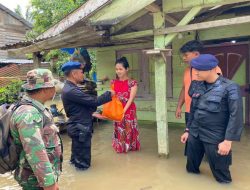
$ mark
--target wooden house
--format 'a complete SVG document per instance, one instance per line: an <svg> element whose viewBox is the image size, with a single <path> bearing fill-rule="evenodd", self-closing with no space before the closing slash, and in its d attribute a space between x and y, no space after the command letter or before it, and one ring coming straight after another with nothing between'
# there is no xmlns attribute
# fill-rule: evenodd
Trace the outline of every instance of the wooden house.
<svg viewBox="0 0 250 190"><path fill-rule="evenodd" d="M14 12L10 10L6 7L0 4L0 46L4 46L10 44L16 43L22 41L23 45L26 43L26 38L25 36L27 31L31 30L32 24L27 21ZM9 83L11 80L19 78L20 79L25 79L26 74L28 70L34 69L33 60L27 60L24 53L21 53L17 55L9 54L7 50L0 50L0 86L3 86ZM40 66L46 68L50 67L49 63L45 63Z"/></svg>
<svg viewBox="0 0 250 190"><path fill-rule="evenodd" d="M18 54L27 53L35 53L40 51L66 47L84 47L96 50L97 58L97 73L99 80L105 76L115 77L114 61L121 56L126 56L131 66L130 71L132 77L138 80L139 90L136 100L138 111L138 119L156 121L157 125L158 151L160 155L169 155L168 128L168 122L185 122L175 118L175 111L183 80L183 72L186 66L179 55L179 49L185 42L195 39L199 39L205 43L205 52L214 54L220 59L220 66L224 75L240 84L244 93L245 124L249 124L250 118L250 98L249 94L250 74L249 58L250 16L250 1L242 0L131 0L88 0L88 1L38 37L35 42L27 44L18 43L2 47L12 53ZM109 83L98 86L101 92L109 89Z"/></svg>
<svg viewBox="0 0 250 190"><path fill-rule="evenodd" d="M1 4L0 5L0 46L5 46L3 45L11 44L25 40L25 36L26 32L32 28L32 25L24 19L17 14L10 10L6 7ZM6 50L0 50L0 59L4 59L9 58L11 57ZM25 58L24 55L20 54L19 53L18 58Z"/></svg>

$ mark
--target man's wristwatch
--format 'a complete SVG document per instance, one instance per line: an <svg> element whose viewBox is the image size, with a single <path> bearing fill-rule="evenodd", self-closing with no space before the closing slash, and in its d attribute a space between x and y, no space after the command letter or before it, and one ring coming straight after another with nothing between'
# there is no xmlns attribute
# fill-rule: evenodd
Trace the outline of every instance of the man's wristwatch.
<svg viewBox="0 0 250 190"><path fill-rule="evenodd" d="M189 133L189 129L187 128L185 128L184 132L185 132Z"/></svg>

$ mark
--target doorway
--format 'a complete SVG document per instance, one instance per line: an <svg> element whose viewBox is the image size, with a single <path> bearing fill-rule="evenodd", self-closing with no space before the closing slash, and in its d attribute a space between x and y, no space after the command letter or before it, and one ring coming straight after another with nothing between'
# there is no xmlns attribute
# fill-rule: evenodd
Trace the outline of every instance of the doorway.
<svg viewBox="0 0 250 190"><path fill-rule="evenodd" d="M219 66L222 70L223 76L238 83L241 87L241 91L243 96L245 116L245 124L249 126L250 126L250 79L249 72L250 74L249 57L249 43L237 43L235 44L231 43L227 43L225 44L206 46L202 52L203 53L209 53L215 55L219 61Z"/></svg>

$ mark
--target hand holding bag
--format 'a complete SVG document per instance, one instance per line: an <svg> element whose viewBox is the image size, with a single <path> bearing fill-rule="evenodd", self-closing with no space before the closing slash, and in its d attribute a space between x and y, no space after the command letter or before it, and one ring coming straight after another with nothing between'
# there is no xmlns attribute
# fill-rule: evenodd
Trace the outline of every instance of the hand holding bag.
<svg viewBox="0 0 250 190"><path fill-rule="evenodd" d="M111 101L103 105L103 109L102 116L106 117L111 120L117 121L121 121L123 117L123 106L121 102L120 101L117 96L113 96Z"/></svg>
<svg viewBox="0 0 250 190"><path fill-rule="evenodd" d="M109 102L103 105L103 109L102 116L106 117L111 120L117 121L121 121L123 118L123 106L121 102L117 96L116 95L112 97L112 101ZM112 84L111 89L114 90L114 85L113 86Z"/></svg>

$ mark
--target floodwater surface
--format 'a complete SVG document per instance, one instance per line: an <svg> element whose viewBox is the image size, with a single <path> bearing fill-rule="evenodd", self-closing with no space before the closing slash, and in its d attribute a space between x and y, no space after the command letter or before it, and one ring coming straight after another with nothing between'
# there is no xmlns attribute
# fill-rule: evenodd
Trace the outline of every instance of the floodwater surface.
<svg viewBox="0 0 250 190"><path fill-rule="evenodd" d="M164 190L228 190L250 190L250 135L249 130L244 130L241 142L233 143L233 163L231 170L233 181L231 184L220 184L215 181L212 175L207 162L202 162L201 167L201 175L196 175L188 174L185 169L185 165L186 161L183 155L183 150L184 146L180 142L180 136L183 131L183 127L179 127L178 124L169 124L170 150L170 155L168 159L158 156L157 151L156 123L140 123L140 128L141 150L138 152L131 152L124 154L117 154L112 148L111 144L112 130L113 130L112 123L105 122L95 123L93 139L92 140L92 165L90 169L86 171L76 171L74 167L69 164L71 142L67 134L62 134L64 146L64 155L63 172L59 180L59 184L60 190L80 190L84 189L89 190ZM0 176L0 190L16 190L20 188L13 179L12 174L8 174Z"/></svg>

